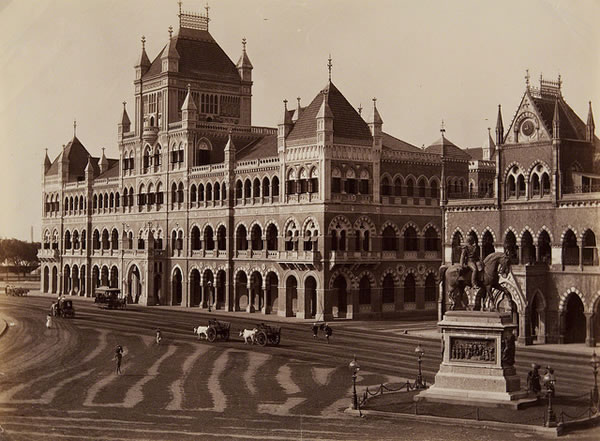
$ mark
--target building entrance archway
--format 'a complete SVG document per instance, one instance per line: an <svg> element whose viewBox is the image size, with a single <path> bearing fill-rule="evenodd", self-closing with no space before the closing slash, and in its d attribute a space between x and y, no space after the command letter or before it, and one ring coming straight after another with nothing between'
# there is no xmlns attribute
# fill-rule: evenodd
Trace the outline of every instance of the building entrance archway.
<svg viewBox="0 0 600 441"><path fill-rule="evenodd" d="M346 279L342 275L338 275L333 284L334 290L333 300L332 307L332 313L334 317L341 318L345 318L347 314L348 295L347 284Z"/></svg>
<svg viewBox="0 0 600 441"><path fill-rule="evenodd" d="M295 316L297 312L297 307L298 295L297 291L298 283L296 277L290 274L286 280L286 316L291 317Z"/></svg>
<svg viewBox="0 0 600 441"><path fill-rule="evenodd" d="M128 271L127 282L127 289L128 301L132 301L134 303L138 303L141 292L141 279L139 270L137 266L133 265Z"/></svg>
<svg viewBox="0 0 600 441"><path fill-rule="evenodd" d="M585 342L586 334L586 318L584 314L584 307L580 298L577 294L571 293L568 298L566 304L564 313L564 343L581 343Z"/></svg>

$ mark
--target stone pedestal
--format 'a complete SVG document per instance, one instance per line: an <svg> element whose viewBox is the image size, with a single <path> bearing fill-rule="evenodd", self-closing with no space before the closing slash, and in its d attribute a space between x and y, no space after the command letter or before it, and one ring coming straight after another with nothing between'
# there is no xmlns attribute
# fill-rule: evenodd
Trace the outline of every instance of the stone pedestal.
<svg viewBox="0 0 600 441"><path fill-rule="evenodd" d="M517 408L536 399L527 399L527 391L520 391L520 380L514 367L515 342L514 331L516 327L512 322L510 313L471 311L447 311L439 325L442 329L444 349L443 358L433 386L416 396L415 400L475 405L487 407L503 406Z"/></svg>

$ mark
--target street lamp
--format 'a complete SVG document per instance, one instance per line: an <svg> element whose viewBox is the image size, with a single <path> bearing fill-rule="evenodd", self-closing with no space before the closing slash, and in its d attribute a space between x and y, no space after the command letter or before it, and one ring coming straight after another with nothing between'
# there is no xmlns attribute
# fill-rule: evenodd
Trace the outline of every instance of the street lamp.
<svg viewBox="0 0 600 441"><path fill-rule="evenodd" d="M549 366L547 366L545 374L543 378L545 387L548 401L547 416L545 426L548 427L556 427L557 423L556 416L553 410L552 405L552 397L554 396L555 386L555 381L554 370Z"/></svg>
<svg viewBox="0 0 600 441"><path fill-rule="evenodd" d="M352 409L354 410L358 409L358 399L356 389L356 383L357 373L360 369L360 367L356 359L356 358L355 354L353 359L349 364L349 369L350 369L352 373L353 387L353 394Z"/></svg>
<svg viewBox="0 0 600 441"><path fill-rule="evenodd" d="M425 389L426 387L423 381L422 370L422 358L424 354L424 351L419 343L415 349L415 353L417 354L418 360L418 373L415 384L415 389Z"/></svg>
<svg viewBox="0 0 600 441"><path fill-rule="evenodd" d="M599 395L597 381L598 366L600 365L600 361L594 351L590 361L593 370L594 380L594 386L592 390L591 395L592 405L598 406L599 402Z"/></svg>

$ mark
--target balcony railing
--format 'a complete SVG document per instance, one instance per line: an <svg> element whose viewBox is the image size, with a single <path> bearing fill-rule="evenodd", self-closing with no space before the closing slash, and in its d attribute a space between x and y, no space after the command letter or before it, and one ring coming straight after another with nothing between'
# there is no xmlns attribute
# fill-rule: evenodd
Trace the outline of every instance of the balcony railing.
<svg viewBox="0 0 600 441"><path fill-rule="evenodd" d="M600 192L600 185L584 185L582 186L566 186L562 187L563 193L564 194L574 194L589 193Z"/></svg>
<svg viewBox="0 0 600 441"><path fill-rule="evenodd" d="M473 199L494 198L494 191L474 191L472 192L468 191L465 192L449 192L448 199Z"/></svg>

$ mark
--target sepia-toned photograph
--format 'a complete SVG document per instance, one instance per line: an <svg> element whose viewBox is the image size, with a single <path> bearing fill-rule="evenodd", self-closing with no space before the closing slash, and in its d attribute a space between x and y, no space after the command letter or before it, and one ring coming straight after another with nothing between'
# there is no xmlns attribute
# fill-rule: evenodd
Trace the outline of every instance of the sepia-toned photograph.
<svg viewBox="0 0 600 441"><path fill-rule="evenodd" d="M0 441L380 441L488 441L557 439L589 441L600 440L600 236L600 144L595 128L594 108L600 109L600 0L535 0L362 0L0 0L0 206Z"/></svg>

